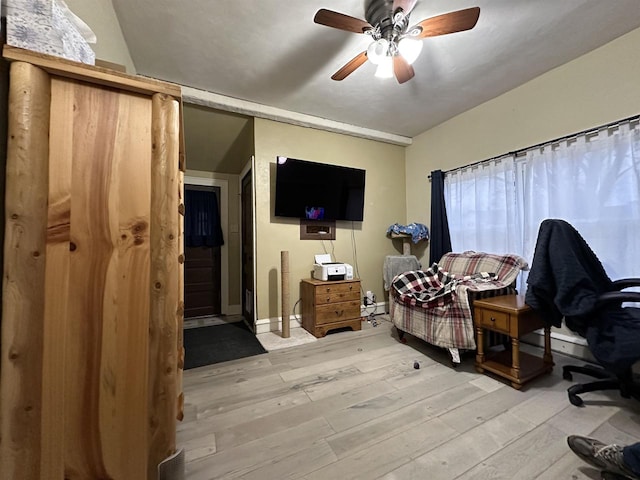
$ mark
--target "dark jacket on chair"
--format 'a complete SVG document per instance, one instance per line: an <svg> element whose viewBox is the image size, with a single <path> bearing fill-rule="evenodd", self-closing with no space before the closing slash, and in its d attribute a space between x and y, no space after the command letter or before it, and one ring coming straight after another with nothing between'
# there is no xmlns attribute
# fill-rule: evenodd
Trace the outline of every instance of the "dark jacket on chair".
<svg viewBox="0 0 640 480"><path fill-rule="evenodd" d="M613 371L624 371L640 358L640 308L624 308L615 303L598 307L599 298L603 293L617 291L597 257L579 233L566 221L553 219L543 220L540 227L531 269L527 281L526 303L539 312L544 321L550 325L561 327L563 317L568 328L585 338L594 357L606 368Z"/></svg>

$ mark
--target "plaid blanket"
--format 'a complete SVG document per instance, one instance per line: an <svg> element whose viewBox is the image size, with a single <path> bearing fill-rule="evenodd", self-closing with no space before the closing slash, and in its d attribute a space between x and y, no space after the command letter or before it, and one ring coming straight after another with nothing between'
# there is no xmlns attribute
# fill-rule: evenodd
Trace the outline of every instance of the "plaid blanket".
<svg viewBox="0 0 640 480"><path fill-rule="evenodd" d="M506 254L502 255L468 251L463 253L448 253L444 255L438 263L439 267L456 275L466 276L479 272L490 272L494 273L497 280L504 284L509 285L515 282L520 271L528 269L528 262L523 258L514 254Z"/></svg>
<svg viewBox="0 0 640 480"><path fill-rule="evenodd" d="M495 273L481 272L470 275L456 276L445 271L434 263L427 271L409 271L395 277L392 286L397 294L397 298L404 304L426 308L441 306L454 301L456 287L464 285L473 290L488 289L504 286L496 280Z"/></svg>
<svg viewBox="0 0 640 480"><path fill-rule="evenodd" d="M438 264L433 264L428 270L406 272L395 277L390 290L390 317L397 328L437 346L446 348L476 349L470 296L490 296L494 294L513 293L512 285L521 269L527 268L527 261L516 255L499 255L471 252L466 252L461 254L447 253Z"/></svg>

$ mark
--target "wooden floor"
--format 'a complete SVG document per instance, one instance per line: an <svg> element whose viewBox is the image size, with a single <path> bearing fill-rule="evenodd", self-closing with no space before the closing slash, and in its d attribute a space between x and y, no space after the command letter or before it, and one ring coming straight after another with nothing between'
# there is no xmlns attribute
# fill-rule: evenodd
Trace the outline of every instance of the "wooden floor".
<svg viewBox="0 0 640 480"><path fill-rule="evenodd" d="M235 478L268 480L273 479L339 480L356 479L519 479L600 479L599 473L579 460L565 445L568 434L592 435L606 442L625 444L640 440L640 402L623 399L616 392L584 394L585 408L570 405L565 390L571 383L562 379L561 365L582 362L554 353L554 373L534 380L518 391L499 380L475 372L472 356L463 357L461 366L453 370L445 352L410 337L407 345L399 343L392 324L384 320L375 328L365 322L361 332L335 332L317 342L184 372L185 420L179 425L178 446L186 450L186 479L195 480ZM414 369L414 361L419 361L420 369Z"/></svg>

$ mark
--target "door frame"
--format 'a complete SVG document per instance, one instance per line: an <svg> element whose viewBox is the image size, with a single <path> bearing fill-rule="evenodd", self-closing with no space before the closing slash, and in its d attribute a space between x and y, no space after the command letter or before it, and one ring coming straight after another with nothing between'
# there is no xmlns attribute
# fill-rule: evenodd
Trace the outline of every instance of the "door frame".
<svg viewBox="0 0 640 480"><path fill-rule="evenodd" d="M220 197L219 202L221 226L224 235L227 237L229 232L228 225L228 180L222 179L212 178L210 172L191 171L187 170L184 177L184 185L212 186L220 188ZM221 273L220 283L221 291L221 314L225 315L229 314L229 269L228 246L228 238L225 238L225 243L220 247ZM193 176L195 175L204 175L202 176Z"/></svg>
<svg viewBox="0 0 640 480"><path fill-rule="evenodd" d="M256 164L255 155L252 155L248 162L244 166L241 171L239 177L239 191L240 213L241 218L245 213L242 207L242 183L247 174L251 173L251 188L252 218L251 217L252 229L252 239L253 261L252 267L253 275L252 295L253 309L252 329L256 334L257 322L257 294L256 289L257 267L257 235L256 230L257 226L256 215L256 179L255 181ZM243 227L243 222L240 220L241 230ZM241 245L240 254L242 260L242 247ZM241 292L242 298L244 298L245 292ZM241 231L240 239L244 233ZM241 269L244 267L241 264Z"/></svg>

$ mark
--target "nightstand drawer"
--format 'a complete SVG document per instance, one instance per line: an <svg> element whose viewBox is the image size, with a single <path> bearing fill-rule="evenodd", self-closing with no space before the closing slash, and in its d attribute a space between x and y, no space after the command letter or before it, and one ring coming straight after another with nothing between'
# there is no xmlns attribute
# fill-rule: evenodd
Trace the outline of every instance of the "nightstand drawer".
<svg viewBox="0 0 640 480"><path fill-rule="evenodd" d="M324 285L315 288L315 301L316 305L321 305L347 301L351 300L355 300L359 301L360 295L359 282L354 282L350 283L343 283L331 285Z"/></svg>
<svg viewBox="0 0 640 480"><path fill-rule="evenodd" d="M316 311L316 317L315 322L317 325L329 323L333 323L360 317L360 304L358 300L344 302L317 306Z"/></svg>
<svg viewBox="0 0 640 480"><path fill-rule="evenodd" d="M482 309L480 310L481 314L480 325L483 327L493 330L498 330L504 332L508 334L510 330L510 315L507 313L498 311Z"/></svg>

